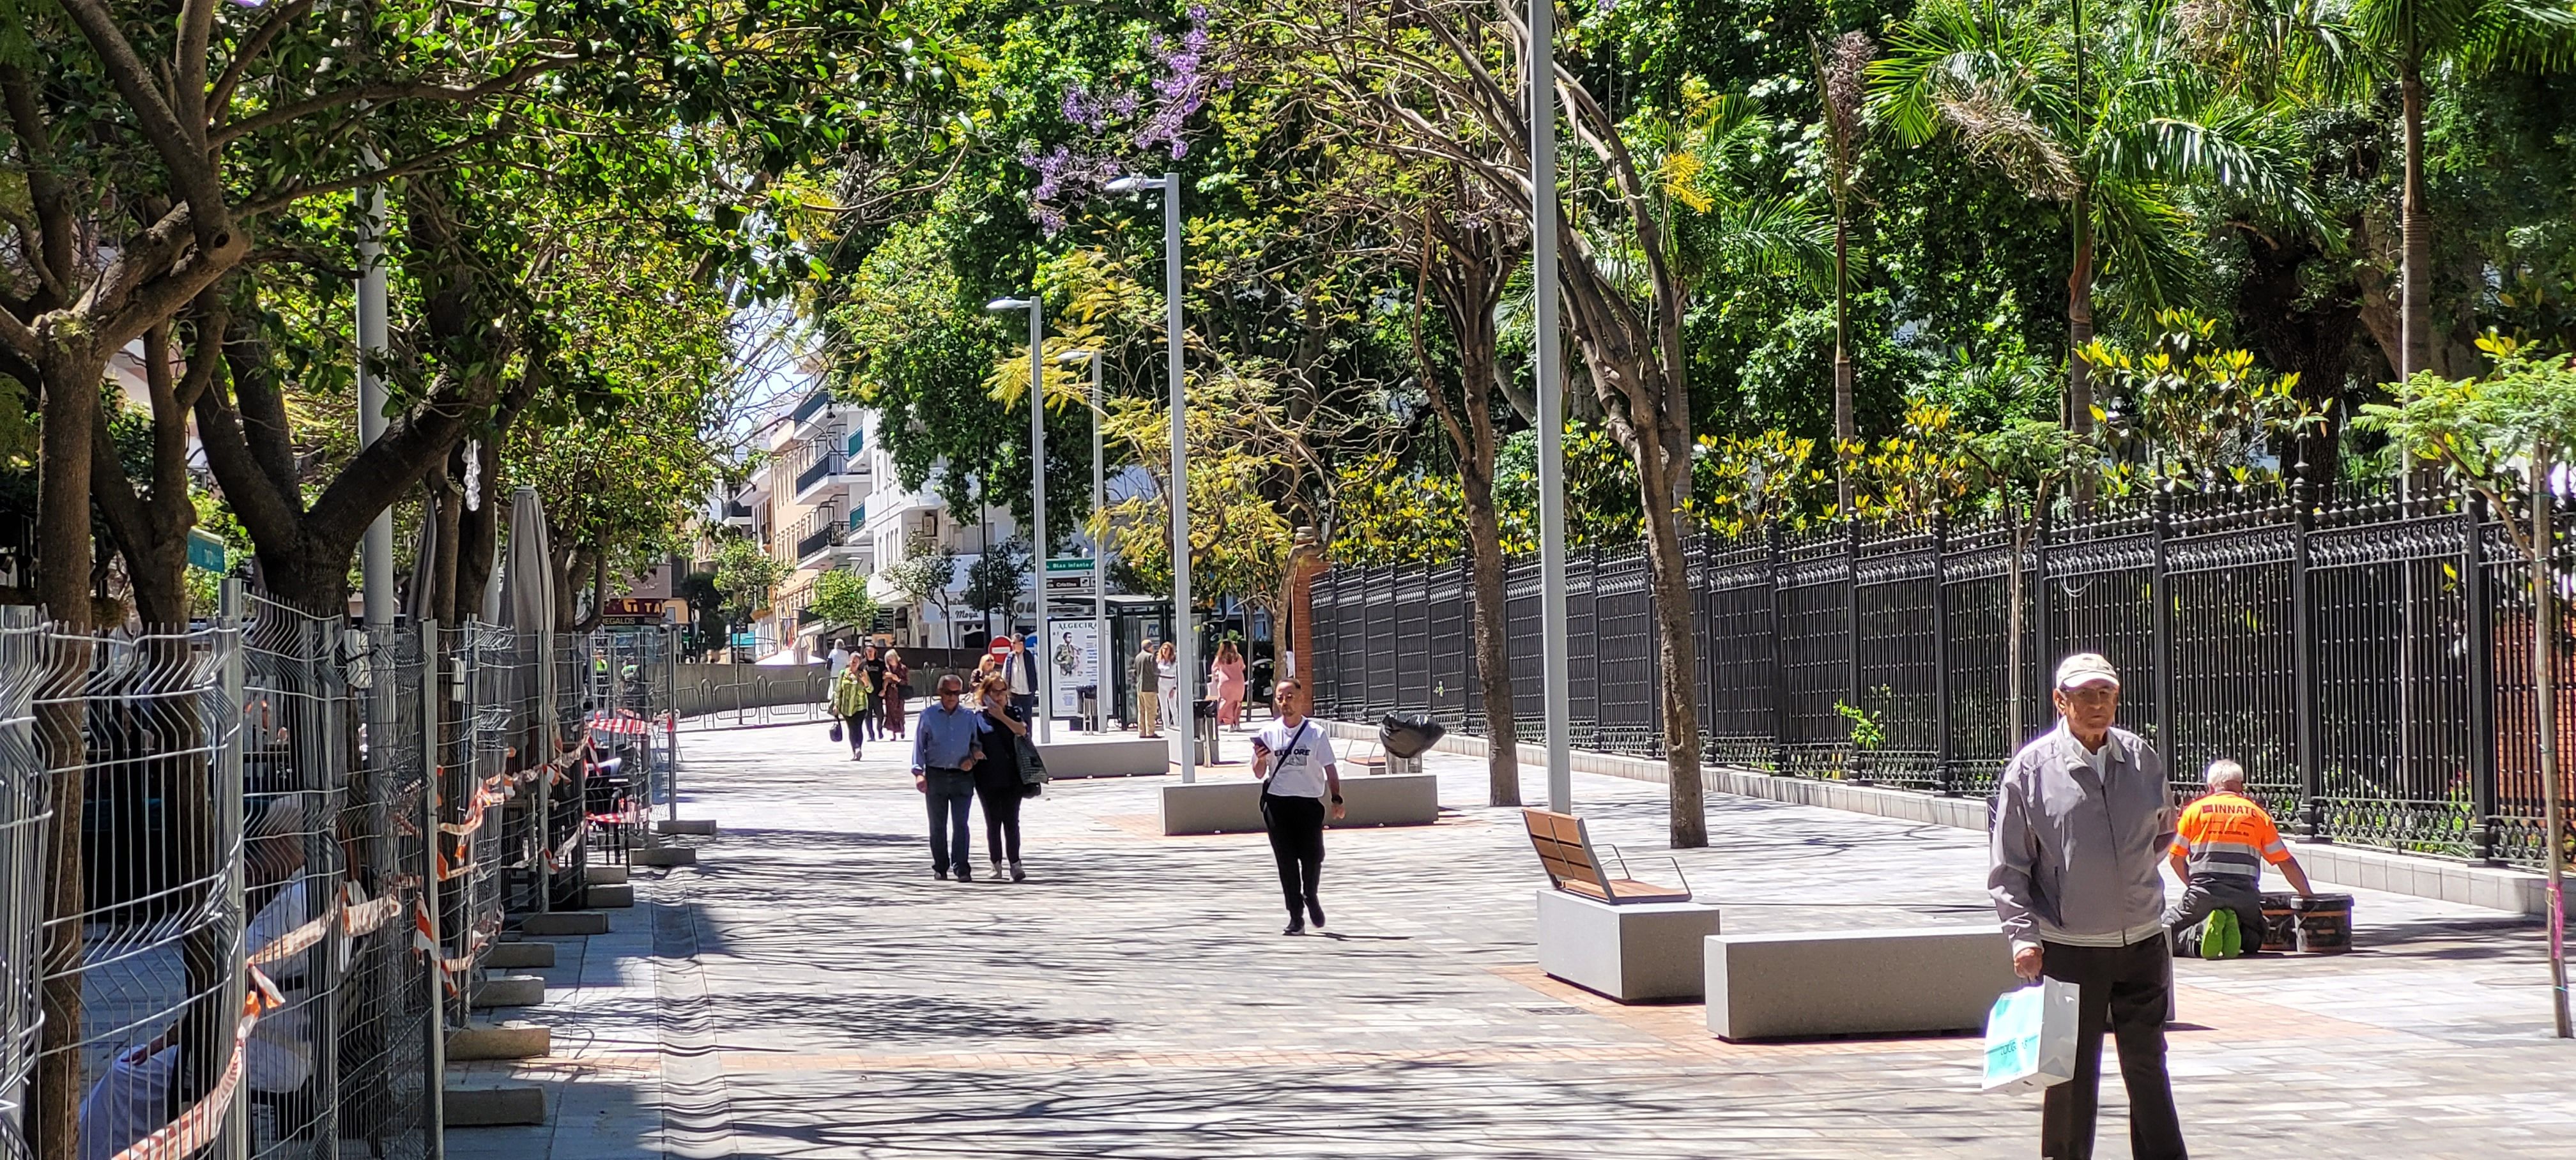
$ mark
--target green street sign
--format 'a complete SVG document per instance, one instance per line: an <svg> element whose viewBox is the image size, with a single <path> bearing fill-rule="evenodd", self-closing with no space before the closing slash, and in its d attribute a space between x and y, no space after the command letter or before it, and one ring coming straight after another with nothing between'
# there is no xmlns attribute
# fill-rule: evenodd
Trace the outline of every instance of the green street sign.
<svg viewBox="0 0 2576 1160"><path fill-rule="evenodd" d="M1058 557L1047 560L1047 570L1049 574L1062 573L1086 573L1094 571L1097 561L1090 557Z"/></svg>
<svg viewBox="0 0 2576 1160"><path fill-rule="evenodd" d="M187 565L219 574L229 571L227 545L222 538L198 528L190 528L187 538Z"/></svg>

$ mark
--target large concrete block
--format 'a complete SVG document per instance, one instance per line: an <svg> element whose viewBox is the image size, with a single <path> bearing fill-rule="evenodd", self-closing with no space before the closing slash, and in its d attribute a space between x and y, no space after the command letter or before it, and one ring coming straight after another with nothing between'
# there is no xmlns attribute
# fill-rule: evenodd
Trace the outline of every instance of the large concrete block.
<svg viewBox="0 0 2576 1160"><path fill-rule="evenodd" d="M1624 1002L1700 998L1705 982L1702 959L1704 943L1720 929L1719 909L1701 903L1660 903L1612 905L1551 888L1536 892L1539 965L1549 975Z"/></svg>
<svg viewBox="0 0 2576 1160"><path fill-rule="evenodd" d="M522 1025L461 1028L449 1032L446 1042L446 1057L450 1062L534 1058L549 1055L551 1047L550 1028Z"/></svg>
<svg viewBox="0 0 2576 1160"><path fill-rule="evenodd" d="M630 908L635 905L634 887L630 884L600 885L587 886L584 896L585 907L604 909Z"/></svg>
<svg viewBox="0 0 2576 1160"><path fill-rule="evenodd" d="M667 835L712 836L718 833L718 826L714 819L662 819L652 823L655 833Z"/></svg>
<svg viewBox="0 0 2576 1160"><path fill-rule="evenodd" d="M442 1119L445 1127L454 1128L496 1126L542 1125L546 1123L546 1102L543 1088L534 1086L515 1085L495 1087L449 1087L442 1094Z"/></svg>
<svg viewBox="0 0 2576 1160"><path fill-rule="evenodd" d="M1058 780L1110 777L1162 775L1167 772L1172 757L1168 744L1164 739L1104 738L1075 740L1042 744L1037 747L1051 777Z"/></svg>
<svg viewBox="0 0 2576 1160"><path fill-rule="evenodd" d="M545 980L539 975L488 975L472 989L471 1004L476 1009L535 1006L543 1004L545 997Z"/></svg>
<svg viewBox="0 0 2576 1160"><path fill-rule="evenodd" d="M1705 939L1704 962L1708 1028L1722 1039L1745 1040L1848 1034L1888 1034L1978 1030L1997 996L2018 984L2011 970L2009 942L1996 928L1947 927L1751 935L1716 935Z"/></svg>
<svg viewBox="0 0 2576 1160"><path fill-rule="evenodd" d="M632 848L628 852L628 863L633 866L658 867L691 866L697 863L697 851L693 848L683 847Z"/></svg>
<svg viewBox="0 0 2576 1160"><path fill-rule="evenodd" d="M536 941L501 942L492 946L485 952L484 962L487 967L513 969L550 968L556 965L557 946L550 942Z"/></svg>
<svg viewBox="0 0 2576 1160"><path fill-rule="evenodd" d="M1247 778L1162 786L1160 795L1164 834L1171 835L1259 832L1264 829L1260 811L1261 782ZM1435 774L1344 777L1341 782L1345 805L1345 818L1328 824L1333 828L1397 825L1428 825L1438 821L1437 779Z"/></svg>
<svg viewBox="0 0 2576 1160"><path fill-rule="evenodd" d="M590 865L585 868L585 881L587 885L594 886L627 884L629 880L629 871L627 865Z"/></svg>
<svg viewBox="0 0 2576 1160"><path fill-rule="evenodd" d="M520 929L523 934L534 937L581 936L605 934L610 930L608 916L597 912L577 911L555 911L521 916Z"/></svg>

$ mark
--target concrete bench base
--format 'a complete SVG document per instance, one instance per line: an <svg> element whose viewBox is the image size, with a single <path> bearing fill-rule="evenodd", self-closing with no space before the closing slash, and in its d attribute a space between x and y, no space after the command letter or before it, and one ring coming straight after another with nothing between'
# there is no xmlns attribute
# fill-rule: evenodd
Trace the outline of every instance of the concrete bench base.
<svg viewBox="0 0 2576 1160"><path fill-rule="evenodd" d="M697 863L697 852L694 848L678 847L661 847L657 848L641 848L628 851L628 861L631 866L658 867L691 866Z"/></svg>
<svg viewBox="0 0 2576 1160"><path fill-rule="evenodd" d="M581 911L558 911L546 913L524 915L520 920L520 930L525 935L533 937L584 936L606 934L609 930L608 916L600 913Z"/></svg>
<svg viewBox="0 0 2576 1160"><path fill-rule="evenodd" d="M556 965L557 946L550 942L521 942L501 942L492 946L485 952L485 965L492 968L513 969L549 968Z"/></svg>
<svg viewBox="0 0 2576 1160"><path fill-rule="evenodd" d="M1551 976L1625 1003L1700 998L1704 991L1703 944L1721 928L1718 908L1701 903L1660 903L1613 905L1549 888L1536 893L1539 966Z"/></svg>
<svg viewBox="0 0 2576 1160"><path fill-rule="evenodd" d="M1161 813L1165 835L1259 832L1264 829L1260 810L1261 782L1248 778L1169 785L1161 788ZM1347 777L1341 781L1346 817L1328 825L1334 828L1432 824L1438 820L1437 776L1424 774L1407 776Z"/></svg>
<svg viewBox="0 0 2576 1160"><path fill-rule="evenodd" d="M591 908L632 908L635 904L633 887L627 884L595 885L587 886L584 896L584 906Z"/></svg>
<svg viewBox="0 0 2576 1160"><path fill-rule="evenodd" d="M585 868L585 883L590 886L619 885L629 883L629 869L622 865L593 865Z"/></svg>
<svg viewBox="0 0 2576 1160"><path fill-rule="evenodd" d="M485 978L472 992L471 1006L478 1009L537 1006L545 1002L545 980L539 975L493 975Z"/></svg>
<svg viewBox="0 0 2576 1160"><path fill-rule="evenodd" d="M513 1085L500 1087L448 1088L442 1093L443 1126L453 1128L541 1125L546 1124L546 1102L543 1088Z"/></svg>
<svg viewBox="0 0 2576 1160"><path fill-rule="evenodd" d="M446 1058L451 1061L493 1060L535 1058L549 1055L551 1047L551 1036L549 1027L514 1025L458 1029L449 1033L446 1043Z"/></svg>
<svg viewBox="0 0 2576 1160"><path fill-rule="evenodd" d="M1166 773L1172 755L1165 739L1109 739L1060 742L1041 744L1037 748L1051 778L1058 780L1135 776L1157 776Z"/></svg>
<svg viewBox="0 0 2576 1160"><path fill-rule="evenodd" d="M1718 1037L1732 1041L1854 1034L1893 1034L1980 1030L1996 996L2018 984L2010 965L2009 942L1998 929L1947 927L1708 937L1704 953L1707 1025Z"/></svg>
<svg viewBox="0 0 2576 1160"><path fill-rule="evenodd" d="M712 819L663 819L655 822L652 827L656 833L670 835L711 836L718 834L717 823Z"/></svg>

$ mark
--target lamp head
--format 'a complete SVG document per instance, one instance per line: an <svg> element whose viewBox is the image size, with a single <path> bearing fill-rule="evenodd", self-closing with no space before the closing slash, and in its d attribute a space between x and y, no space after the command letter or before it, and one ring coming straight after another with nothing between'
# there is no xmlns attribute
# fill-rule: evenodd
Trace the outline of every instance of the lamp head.
<svg viewBox="0 0 2576 1160"><path fill-rule="evenodd" d="M986 307L987 312L1000 313L1012 310L1025 309L1031 305L1031 300L1005 297L995 299L989 302Z"/></svg>
<svg viewBox="0 0 2576 1160"><path fill-rule="evenodd" d="M1074 350L1064 352L1058 355L1057 361L1063 364L1074 365L1098 358L1098 351L1088 350Z"/></svg>
<svg viewBox="0 0 2576 1160"><path fill-rule="evenodd" d="M1161 189L1165 183L1162 178L1130 175L1112 180L1106 184L1105 190L1111 194L1124 195L1139 193L1149 189Z"/></svg>

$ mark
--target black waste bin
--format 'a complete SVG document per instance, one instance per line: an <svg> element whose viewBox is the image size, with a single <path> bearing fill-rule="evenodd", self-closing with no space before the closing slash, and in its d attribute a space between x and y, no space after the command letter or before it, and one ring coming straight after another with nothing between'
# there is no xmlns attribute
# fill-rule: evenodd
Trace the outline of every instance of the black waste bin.
<svg viewBox="0 0 2576 1160"><path fill-rule="evenodd" d="M1390 713L1381 720L1380 741L1389 755L1400 759L1411 760L1430 750L1445 733L1445 728L1427 714Z"/></svg>

